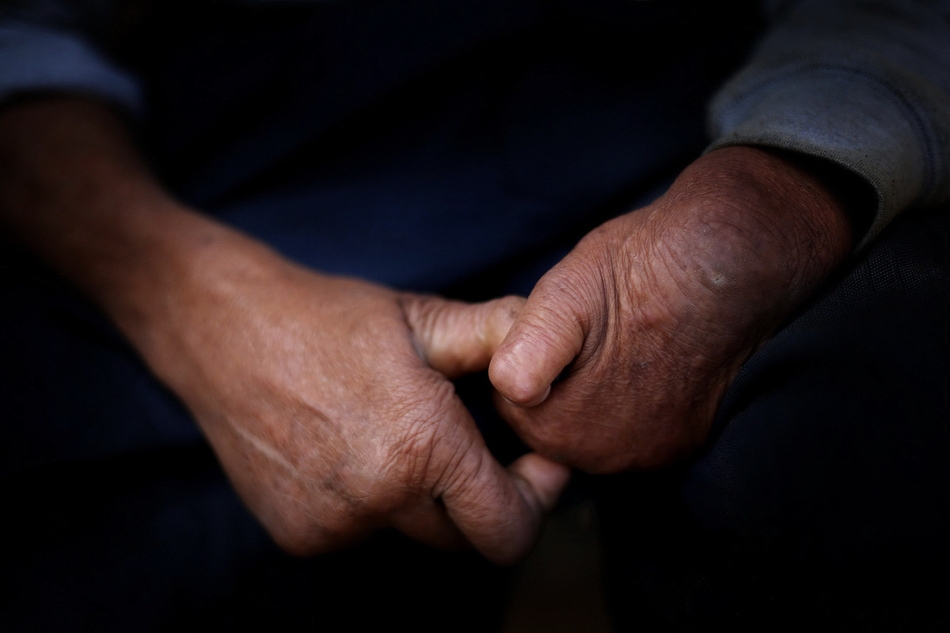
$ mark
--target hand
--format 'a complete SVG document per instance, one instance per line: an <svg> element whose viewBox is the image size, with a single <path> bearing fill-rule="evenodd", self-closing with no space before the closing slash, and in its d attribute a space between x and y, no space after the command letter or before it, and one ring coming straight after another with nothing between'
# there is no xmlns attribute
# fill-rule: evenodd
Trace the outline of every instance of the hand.
<svg viewBox="0 0 950 633"><path fill-rule="evenodd" d="M503 299L476 306L396 292L369 283L320 275L293 265L257 245L229 236L213 240L211 265L201 265L201 277L191 279L187 293L177 289L143 351L158 376L181 397L199 423L240 495L281 546L302 556L341 547L380 527L393 526L413 537L438 546L453 546L464 537L491 559L502 562L513 561L527 551L566 480L568 470L537 455L526 455L505 471L491 455L448 378L485 368L521 300ZM236 240L240 256L222 258Z"/></svg>
<svg viewBox="0 0 950 633"><path fill-rule="evenodd" d="M689 454L705 441L720 400L742 364L841 261L850 248L850 226L841 204L811 172L777 154L745 147L712 151L685 170L663 197L647 207L608 222L585 237L569 255L540 280L491 363L489 375L500 395L499 408L523 439L538 452L590 472L601 473L661 466Z"/></svg>
<svg viewBox="0 0 950 633"><path fill-rule="evenodd" d="M342 546L379 527L392 526L426 542L444 546L466 539L494 561L506 562L525 554L569 474L564 467L530 454L504 469L493 459L448 379L465 372L484 369L521 301L510 299L475 306L398 293L370 284L319 275L291 264L260 244L177 203L154 177L119 121L105 105L83 99L51 96L28 100L4 108L0 121L0 223L86 293L117 324L155 373L193 413L239 493L278 542L293 553L310 554Z"/></svg>

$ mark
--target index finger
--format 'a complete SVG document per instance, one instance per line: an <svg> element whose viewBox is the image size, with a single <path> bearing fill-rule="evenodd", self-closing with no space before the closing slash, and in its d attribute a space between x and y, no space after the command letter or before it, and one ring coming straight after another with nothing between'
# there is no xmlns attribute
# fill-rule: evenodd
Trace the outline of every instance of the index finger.
<svg viewBox="0 0 950 633"><path fill-rule="evenodd" d="M570 476L569 468L534 453L523 456L506 469L491 454L473 424L455 428L461 432L453 434L456 444L446 453L453 458L445 466L434 492L442 498L450 518L476 549L492 561L502 564L511 564L526 555L535 542L545 516L553 509ZM457 406L464 410L464 406L458 401Z"/></svg>

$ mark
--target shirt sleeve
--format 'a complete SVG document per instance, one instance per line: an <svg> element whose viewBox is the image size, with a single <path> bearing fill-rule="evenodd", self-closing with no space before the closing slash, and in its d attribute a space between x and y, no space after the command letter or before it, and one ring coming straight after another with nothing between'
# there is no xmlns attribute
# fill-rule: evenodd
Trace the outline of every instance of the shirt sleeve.
<svg viewBox="0 0 950 633"><path fill-rule="evenodd" d="M723 87L711 102L708 121L713 140L710 149L734 145L759 145L791 150L827 159L865 179L876 191L878 208L863 243L874 237L901 211L912 206L931 206L950 202L950 1L862 0L803 0L767 3L773 25L744 68Z"/></svg>
<svg viewBox="0 0 950 633"><path fill-rule="evenodd" d="M0 103L22 93L55 91L89 95L107 101L133 115L141 112L143 104L140 86L132 75L115 64L103 53L104 43L97 33L104 31L96 21L104 21L115 3L96 1L37 0L32 2L12 2L0 10Z"/></svg>

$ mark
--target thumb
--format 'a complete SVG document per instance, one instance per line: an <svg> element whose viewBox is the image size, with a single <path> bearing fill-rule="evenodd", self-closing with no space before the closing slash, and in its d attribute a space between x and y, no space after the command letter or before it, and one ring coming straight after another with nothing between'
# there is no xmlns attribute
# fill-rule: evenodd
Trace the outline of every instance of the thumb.
<svg viewBox="0 0 950 633"><path fill-rule="evenodd" d="M430 296L404 295L400 300L418 352L428 365L451 379L465 374L483 370L487 368L494 352L504 338L524 303L524 298L509 296L482 303L472 304Z"/></svg>
<svg viewBox="0 0 950 633"><path fill-rule="evenodd" d="M540 280L491 360L489 371L490 380L501 395L513 404L524 407L535 407L547 398L553 382L581 351L586 337L586 320L580 317L582 311L577 308L577 295L561 283L554 281L557 267Z"/></svg>

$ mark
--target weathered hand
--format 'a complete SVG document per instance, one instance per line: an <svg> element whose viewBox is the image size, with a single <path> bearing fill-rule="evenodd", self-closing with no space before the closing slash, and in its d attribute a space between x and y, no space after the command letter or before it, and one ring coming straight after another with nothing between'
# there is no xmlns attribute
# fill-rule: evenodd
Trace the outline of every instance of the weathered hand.
<svg viewBox="0 0 950 633"><path fill-rule="evenodd" d="M568 476L566 468L536 455L527 455L505 470L492 458L447 377L485 368L521 300L506 300L475 306L398 293L367 283L324 276L295 266L259 243L176 202L154 178L118 120L108 108L91 100L52 96L5 107L0 122L0 223L86 293L120 328L156 374L191 410L242 497L280 544L302 555L342 546L375 528L390 525L427 542L447 545L464 537L491 559L507 562L525 553Z"/></svg>
<svg viewBox="0 0 950 633"><path fill-rule="evenodd" d="M183 287L178 281L162 314L150 314L149 323L161 322L141 346L155 373L180 396L198 421L240 495L281 546L296 554L311 554L346 545L378 527L393 526L415 538L441 547L467 539L493 561L511 561L526 553L567 478L567 469L536 455L526 455L506 470L492 457L448 378L485 368L521 301L503 299L475 306L396 292L361 281L319 275L298 267L251 242L226 233L197 248L209 251L208 264ZM222 258L236 240L240 256Z"/></svg>
<svg viewBox="0 0 950 633"><path fill-rule="evenodd" d="M659 466L688 454L704 441L721 398L743 362L821 282L848 251L851 237L848 221L838 200L809 172L778 155L750 148L731 148L711 152L686 169L662 198L649 206L606 223L590 234L539 282L491 363L490 378L501 395L498 407L531 448L583 470L600 473Z"/></svg>

